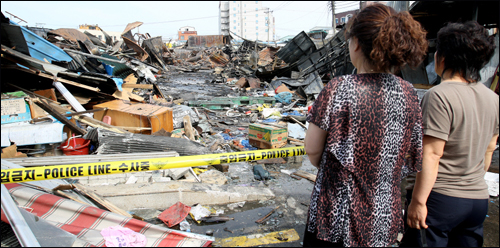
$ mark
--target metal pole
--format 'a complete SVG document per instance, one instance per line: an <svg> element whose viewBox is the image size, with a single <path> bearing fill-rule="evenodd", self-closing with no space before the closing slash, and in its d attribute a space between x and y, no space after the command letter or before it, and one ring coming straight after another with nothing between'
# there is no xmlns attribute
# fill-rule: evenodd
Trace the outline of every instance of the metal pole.
<svg viewBox="0 0 500 248"><path fill-rule="evenodd" d="M332 12L332 22L333 34L335 37L336 32L336 28L335 13L335 1L330 1Z"/></svg>
<svg viewBox="0 0 500 248"><path fill-rule="evenodd" d="M15 234L18 239L21 246L26 247L41 247L33 232L26 222L18 207L15 203L5 185L1 185L1 208L4 212Z"/></svg>

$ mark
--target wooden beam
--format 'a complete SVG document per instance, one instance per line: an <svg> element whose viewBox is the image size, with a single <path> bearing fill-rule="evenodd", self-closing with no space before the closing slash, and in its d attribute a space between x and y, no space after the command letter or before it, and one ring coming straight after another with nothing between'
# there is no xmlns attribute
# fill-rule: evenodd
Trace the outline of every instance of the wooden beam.
<svg viewBox="0 0 500 248"><path fill-rule="evenodd" d="M127 131L122 129L108 124L85 115L77 115L73 117L79 121L89 126L102 128L113 132L120 133L130 133ZM75 111L64 108L60 106L53 103L48 104L60 113L72 112L73 113Z"/></svg>
<svg viewBox="0 0 500 248"><path fill-rule="evenodd" d="M99 111L104 111L108 109L106 108L98 108L100 109L95 109L78 112L71 113L67 114L63 114L63 116L68 117L85 114L86 113L91 113ZM44 118L36 118L31 120L30 123L39 122L51 120L53 119L46 117L42 117Z"/></svg>
<svg viewBox="0 0 500 248"><path fill-rule="evenodd" d="M288 117L305 129L307 129L307 128L304 124L293 117L291 116Z"/></svg>
<svg viewBox="0 0 500 248"><path fill-rule="evenodd" d="M67 193L61 190L53 190L53 193L60 196L64 197L77 202L85 205L89 205L89 204L75 197L74 197Z"/></svg>
<svg viewBox="0 0 500 248"><path fill-rule="evenodd" d="M121 85L123 86L121 87L126 88L132 88L149 89L153 89L153 84L128 84L126 83Z"/></svg>
<svg viewBox="0 0 500 248"><path fill-rule="evenodd" d="M299 170L295 171L297 172L292 173L292 175L295 175L309 180L313 182L315 182L316 178L316 175L303 171Z"/></svg>
<svg viewBox="0 0 500 248"><path fill-rule="evenodd" d="M52 108L48 102L44 100L37 98L33 98L33 102L41 108L53 116L58 120L68 126L71 130L79 135L83 135L86 134L86 131L80 128L70 121L64 116L56 110Z"/></svg>
<svg viewBox="0 0 500 248"><path fill-rule="evenodd" d="M275 210L276 210L281 206L278 206L276 207L268 213L268 214L256 221L255 222L259 224L261 223L268 218L271 214L275 212Z"/></svg>
<svg viewBox="0 0 500 248"><path fill-rule="evenodd" d="M132 218L133 216L124 210L119 208L118 207L107 200L100 196L96 193L90 190L81 184L80 183L76 183L72 185L74 185L76 190L87 196L91 198L110 211L124 216Z"/></svg>
<svg viewBox="0 0 500 248"><path fill-rule="evenodd" d="M131 127L119 126L115 126L118 128L124 129L130 131L145 131L152 130L152 128L150 127Z"/></svg>
<svg viewBox="0 0 500 248"><path fill-rule="evenodd" d="M304 143L304 140L296 139L291 137L287 137L287 139L291 141L300 142Z"/></svg>
<svg viewBox="0 0 500 248"><path fill-rule="evenodd" d="M183 117L184 130L186 135L190 140L195 141L195 137L191 122L190 117L191 116L187 115Z"/></svg>

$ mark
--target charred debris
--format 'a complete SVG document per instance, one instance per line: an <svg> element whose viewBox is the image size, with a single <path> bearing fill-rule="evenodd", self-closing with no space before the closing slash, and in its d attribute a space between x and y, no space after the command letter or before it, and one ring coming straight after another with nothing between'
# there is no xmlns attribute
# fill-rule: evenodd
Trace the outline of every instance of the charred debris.
<svg viewBox="0 0 500 248"><path fill-rule="evenodd" d="M40 156L45 153L56 154L60 143L73 136L81 137L90 140L89 154L105 153L105 148L122 142L119 138L100 140L97 133L109 131L118 134L150 135L185 139L191 141L190 145L183 145L180 154L238 151L249 149L264 148L250 146L247 131L253 122L287 127L287 123L304 126L307 110L324 86L332 77L352 72L354 67L350 63L342 31L319 48L304 31L284 46L273 46L259 42L246 40L239 44L232 43L233 37L217 35L191 37L183 47L170 48L163 42L161 36L152 37L148 34L132 33L142 22L129 23L121 35L122 40L114 40L104 30L105 42L88 32L83 33L75 29L64 28L36 33L15 23L2 15L2 104L6 110L2 109L2 131L9 132L9 137L2 137L2 148L14 144L25 154ZM26 137L20 126L12 127L8 125L24 122L21 126L38 125L57 123L62 124L63 134L49 141L31 141L18 142ZM134 149L154 152L177 149L168 145L158 146L150 145L161 141L138 138L138 147L114 150L109 152L125 153ZM24 99L27 107L19 101L14 103L16 99Z"/></svg>

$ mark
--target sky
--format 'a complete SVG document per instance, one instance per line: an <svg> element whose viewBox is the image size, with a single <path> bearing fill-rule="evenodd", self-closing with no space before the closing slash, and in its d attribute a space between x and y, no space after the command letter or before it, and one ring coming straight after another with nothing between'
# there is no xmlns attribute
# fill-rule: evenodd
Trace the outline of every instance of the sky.
<svg viewBox="0 0 500 248"><path fill-rule="evenodd" d="M1 1L1 11L6 17L23 26L43 27L52 29L63 28L76 28L82 24L97 24L105 31L111 31L122 32L128 23L139 21L144 23L138 28L134 29L133 33L137 32L142 34L147 33L152 37L160 36L164 39L177 38L177 32L181 26L193 26L199 35L219 35L219 29L218 19L219 13L219 1L88 1ZM276 37L280 38L289 35L295 35L302 31L307 31L316 26L332 26L332 16L328 6L328 1L262 1L262 7L269 7L275 18L275 27ZM347 11L359 8L359 1L336 1L336 13ZM11 18L11 13L27 22L22 22L16 18Z"/></svg>

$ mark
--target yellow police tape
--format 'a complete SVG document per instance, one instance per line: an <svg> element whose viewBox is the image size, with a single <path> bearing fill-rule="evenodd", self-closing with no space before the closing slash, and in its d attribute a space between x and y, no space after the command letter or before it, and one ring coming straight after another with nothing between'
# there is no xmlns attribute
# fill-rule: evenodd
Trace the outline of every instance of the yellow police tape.
<svg viewBox="0 0 500 248"><path fill-rule="evenodd" d="M212 165L227 163L240 162L304 155L306 150L302 147L296 147L273 149L248 151L240 152L176 157L129 160L124 161L102 162L87 163L39 167L8 169L1 169L1 184L18 183L33 181L91 176L147 171L197 166Z"/></svg>

